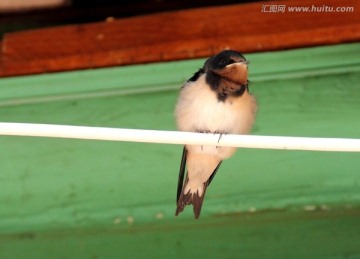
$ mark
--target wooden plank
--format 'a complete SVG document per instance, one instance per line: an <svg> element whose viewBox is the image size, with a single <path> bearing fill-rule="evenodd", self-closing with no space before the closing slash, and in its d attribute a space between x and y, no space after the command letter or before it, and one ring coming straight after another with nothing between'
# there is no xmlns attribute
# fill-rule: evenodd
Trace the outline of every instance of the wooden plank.
<svg viewBox="0 0 360 259"><path fill-rule="evenodd" d="M356 0L345 1L329 0L316 2L316 6L321 7L325 5L330 7L347 6L355 8L353 12L291 12L287 10L283 12L262 12L262 8L277 5L284 5L288 7L306 6L310 7L314 6L314 2L309 0L296 0L292 1L276 1L215 7L169 12L95 23L34 30L8 34L4 37L1 57L3 65L0 76L6 76L112 66L196 58L208 56L224 48L232 48L244 52L254 52L348 42L360 41L360 22L359 18L360 2Z"/></svg>
<svg viewBox="0 0 360 259"><path fill-rule="evenodd" d="M57 100L76 100L80 98L90 98L139 93L146 94L156 91L178 90L181 85L204 63L204 59L193 59L173 62L166 62L144 65L121 66L104 69L74 71L70 73L51 73L34 76L26 76L2 78L0 82L0 107L41 102L49 102ZM358 56L353 53L360 53L360 43L349 43L336 45L299 49L285 52L277 51L262 53L250 53L245 56L250 62L250 81L255 84L259 82L295 78L302 76L306 77L317 74L337 74L341 71L360 71L360 62ZM3 116L1 121L7 121Z"/></svg>

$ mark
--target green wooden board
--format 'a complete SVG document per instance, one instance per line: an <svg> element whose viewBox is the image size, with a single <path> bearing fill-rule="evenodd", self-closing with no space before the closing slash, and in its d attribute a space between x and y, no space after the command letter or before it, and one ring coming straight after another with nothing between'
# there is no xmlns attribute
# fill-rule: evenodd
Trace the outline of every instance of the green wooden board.
<svg viewBox="0 0 360 259"><path fill-rule="evenodd" d="M250 258L360 258L360 153L352 153L241 149L230 159L224 162L207 193L200 221L194 221L190 207L178 217L174 217L177 176L182 147L173 145L0 136L0 258L128 258L155 257L162 258L177 257ZM179 87L205 60L184 61L0 79L0 122L25 122L168 130L175 130L173 112ZM250 90L257 98L260 107L253 134L262 135L360 138L360 78L359 43L245 55L250 61Z"/></svg>

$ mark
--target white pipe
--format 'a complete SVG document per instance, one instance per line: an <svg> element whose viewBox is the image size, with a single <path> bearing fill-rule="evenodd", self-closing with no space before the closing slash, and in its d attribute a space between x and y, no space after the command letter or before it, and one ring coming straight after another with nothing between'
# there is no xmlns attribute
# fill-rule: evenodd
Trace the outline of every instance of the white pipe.
<svg viewBox="0 0 360 259"><path fill-rule="evenodd" d="M0 123L0 135L45 137L64 138L85 139L115 141L145 142L150 143L177 144L204 145L240 147L245 148L273 149L294 150L331 151L352 152L360 152L360 139L332 138L287 137L244 135L222 135L220 139L220 134L210 134L187 132L171 131L149 130L114 128L79 126L57 125L22 123Z"/></svg>

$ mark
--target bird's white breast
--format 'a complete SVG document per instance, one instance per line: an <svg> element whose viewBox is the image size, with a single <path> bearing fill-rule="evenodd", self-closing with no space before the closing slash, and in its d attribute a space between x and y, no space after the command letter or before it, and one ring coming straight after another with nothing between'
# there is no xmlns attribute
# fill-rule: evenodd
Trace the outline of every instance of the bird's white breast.
<svg viewBox="0 0 360 259"><path fill-rule="evenodd" d="M206 131L223 133L244 134L248 132L253 124L256 107L255 98L246 92L240 97L229 97L224 101L219 101L216 94L205 82L205 75L203 75L195 82L191 82L181 90L176 108L176 119L179 130L186 131Z"/></svg>
<svg viewBox="0 0 360 259"><path fill-rule="evenodd" d="M205 75L203 75L195 82L190 82L181 89L175 112L178 129L182 131L201 132L213 132L231 134L245 134L249 132L254 121L256 109L256 103L255 98L246 91L241 97L229 97L224 101L219 101L216 92L210 89L205 80ZM222 148L199 146L191 146L190 149L198 153L204 153L212 154L226 158L230 156L235 152L235 148Z"/></svg>

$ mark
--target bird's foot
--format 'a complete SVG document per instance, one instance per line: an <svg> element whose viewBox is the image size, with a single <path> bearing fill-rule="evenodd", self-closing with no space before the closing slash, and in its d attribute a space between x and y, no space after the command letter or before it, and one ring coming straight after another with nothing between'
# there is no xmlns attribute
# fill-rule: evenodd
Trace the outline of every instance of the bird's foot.
<svg viewBox="0 0 360 259"><path fill-rule="evenodd" d="M218 139L218 143L219 143L222 137L222 136L227 134L227 132L213 131L215 132L213 132L209 130L199 130L197 132L202 133L206 133L207 134L212 133L215 134L213 135L220 134ZM201 145L201 149L203 152L203 145ZM216 150L217 149L220 147L216 146Z"/></svg>
<svg viewBox="0 0 360 259"><path fill-rule="evenodd" d="M216 131L215 130L214 135L216 134L220 134L218 139L218 143L219 143L221 138L222 138L222 136L227 134L227 132L220 132ZM220 146L216 146L216 149L220 148L218 147Z"/></svg>

